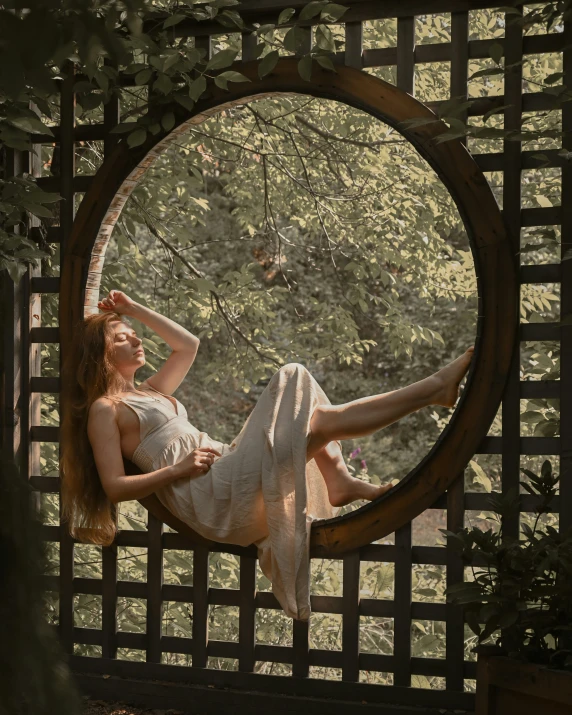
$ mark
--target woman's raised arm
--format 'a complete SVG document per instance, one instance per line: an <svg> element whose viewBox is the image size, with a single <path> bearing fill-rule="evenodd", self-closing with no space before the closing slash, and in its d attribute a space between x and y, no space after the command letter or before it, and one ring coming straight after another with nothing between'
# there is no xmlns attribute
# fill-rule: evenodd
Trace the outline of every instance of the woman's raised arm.
<svg viewBox="0 0 572 715"><path fill-rule="evenodd" d="M135 318L146 325L159 335L172 349L172 353L161 367L147 382L155 389L166 394L172 394L179 386L187 374L195 359L200 342L199 338L172 320L132 300L124 292L112 290L106 298L98 303L101 310L113 311L131 318Z"/></svg>

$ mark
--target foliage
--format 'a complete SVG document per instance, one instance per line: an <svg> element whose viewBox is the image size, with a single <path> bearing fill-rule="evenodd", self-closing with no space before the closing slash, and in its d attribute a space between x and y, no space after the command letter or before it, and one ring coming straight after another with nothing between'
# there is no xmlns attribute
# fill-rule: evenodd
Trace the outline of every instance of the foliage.
<svg viewBox="0 0 572 715"><path fill-rule="evenodd" d="M446 591L449 602L464 605L466 621L478 637L480 643L492 636L508 655L556 668L572 669L572 650L569 645L572 628L572 528L563 533L549 525L542 526L541 517L550 511L550 505L556 493L559 476L553 473L551 462L545 459L539 475L527 469L522 469L529 481L520 481L526 491L539 497L533 526L522 524L523 538L514 539L502 529L507 519L519 515L519 497L514 491L491 495L488 500L492 512L501 517L501 527L496 533L493 529L465 528L456 532L441 530L448 538L448 544L460 554L464 563L473 566L474 580L451 585Z"/></svg>
<svg viewBox="0 0 572 715"><path fill-rule="evenodd" d="M64 662L62 649L55 633L46 625L41 587L41 572L46 569L48 561L31 506L34 502L32 491L13 462L2 461L0 468L0 565L0 622L2 626L2 646L0 660L0 715L49 715L55 712L65 715L74 715L80 712L81 700L68 668Z"/></svg>
<svg viewBox="0 0 572 715"><path fill-rule="evenodd" d="M473 338L476 303L473 261L456 208L436 176L400 136L358 110L315 99L286 97L252 103L197 126L157 160L127 203L108 250L101 289L118 288L200 334L204 340L191 376L181 387L180 399L192 408L191 419L218 439L231 442L275 365L292 359L306 362L334 403L394 389L422 377L456 355ZM117 138L135 146L172 128L173 116L163 109L173 100L191 110L211 77L222 87L243 79L233 67L240 50L240 23L234 2L146 3L134 0L124 3L26 3L29 10L0 23L0 40L15 72L0 76L0 139L6 148L29 149L29 133L51 135L45 120L58 124L58 84L75 66L78 125L100 124L106 101L119 95L122 112ZM542 150L562 148L558 113L568 96L560 83L561 55L527 58L523 70L529 90L552 94L555 110L525 117L528 133L504 130L500 109L466 121L458 98L438 109L449 129L443 139L466 135L471 152L487 152L513 139L538 152L538 172L523 171L524 206L558 205L559 170L543 170ZM378 434L352 441L362 452L346 459L349 471L376 484L404 476L426 453L449 420L451 411L438 408L416 414ZM298 61L301 77L308 76L311 56L329 70L332 54L343 50L341 6L315 1L300 12L284 11L275 25L255 26L260 77L272 71L278 57L309 46L300 20L315 20L313 48ZM0 209L6 218L1 236L0 263L16 281L31 258L42 259L44 276L58 274L58 249L41 251L26 233L26 215L48 226L59 218L46 215L55 198L41 191L30 176L21 176L1 183ZM503 92L505 72L496 46L489 59L471 63L470 103ZM559 345L535 342L522 346L522 379L558 379ZM521 321L537 322L559 319L559 295L547 285L522 286ZM522 400L522 435L558 435L558 400ZM560 247L559 228L525 229L521 259L537 263L553 262ZM445 623L413 620L411 637L414 656L444 657ZM415 95L425 102L449 98L449 66L417 65ZM360 618L360 651L393 654L392 619ZM366 563L359 582L363 598L393 599L394 565ZM257 614L257 643L292 645L291 622L279 611L261 610ZM413 601L444 603L444 570L435 565L414 569ZM312 594L341 596L341 560L312 560ZM467 489L490 493L501 481L494 455L477 455L467 470ZM311 647L341 648L341 615L315 613L311 623ZM222 21L211 59L190 40L176 36L187 20ZM209 638L224 641L238 638L237 609L213 605L209 615ZM237 588L239 560L231 554L211 554L210 587ZM165 603L163 633L192 638L192 604ZM178 550L164 553L165 583L192 585L192 553ZM125 548L118 551L119 579L145 581L147 570L145 549ZM145 600L125 598L117 605L120 631L145 632ZM505 14L487 10L471 14L471 39L503 36ZM75 576L101 579L101 548L75 544ZM448 20L442 14L417 18L417 42L451 41ZM101 597L77 595L73 607L77 626L101 628ZM93 174L103 161L103 142L87 141L77 145L77 174ZM363 38L373 46L396 46L397 26L393 20L365 23ZM506 11L530 33L548 19L552 33L561 27L550 2L526 15ZM414 545L434 546L439 510L430 510L414 523ZM138 503L121 504L121 529L146 529L146 513ZM164 343L144 330L148 359L143 379L169 354ZM41 443L42 474L58 475L57 443ZM58 345L42 345L42 375L58 376ZM42 494L44 523L59 524L58 494ZM58 425L57 397L42 394L42 424ZM57 325L57 298L42 295L42 325ZM57 176L58 149L42 146L44 172ZM56 543L48 542L48 573L58 573L59 557ZM288 675L288 664L258 663L255 671ZM441 678L413 676L414 687L445 687ZM57 622L57 593L46 592L46 613ZM100 647L79 644L77 654L101 656ZM209 667L232 669L237 663L223 658L209 661ZM487 176L500 204L503 188L496 175ZM370 71L395 83L394 66ZM124 648L118 657L144 660L144 652ZM369 682L392 682L385 673L365 673ZM189 663L187 655L164 654L164 662ZM478 637L466 629L466 658ZM119 69L134 80L133 86L117 83ZM257 590L269 590L268 580L258 571ZM482 527L495 512L483 512L476 517ZM334 669L327 669L324 677L338 677ZM500 412L490 430L499 430Z"/></svg>
<svg viewBox="0 0 572 715"><path fill-rule="evenodd" d="M189 111L206 90L208 77L225 90L229 82L249 81L242 73L231 69L239 50L224 49L207 58L206 49L192 46L192 39L177 37L177 27L184 22L216 21L224 28L253 31L257 39L255 57L260 58L259 73L262 77L273 69L280 49L301 53L298 67L302 77L308 79L313 61L335 72L330 55L335 48L327 24L340 18L346 11L345 6L321 0L311 2L297 13L292 9L281 13L277 23L247 27L237 11L238 0L199 0L186 4L145 0L126 0L45 2L41 0L30 0L23 10L18 2L0 9L0 42L4 71L0 73L0 149L31 150L31 134L54 136L42 117L57 119L60 82L77 75L74 87L80 113L107 103L114 96L130 92L120 83L120 73L133 76L135 85L148 90L148 107L154 110L115 130L128 135L126 139L131 148L143 144L148 136L173 129L175 116L161 108L175 101ZM44 205L58 199L34 185L34 178L23 173L15 188L13 180L0 181L1 268L7 268L13 280L18 281L28 263L46 256L46 251L36 249L20 235L26 231L25 216L51 217L52 213ZM304 51L308 29L297 24L311 19L316 23L317 35L309 50ZM273 36L275 27L291 25L281 42ZM16 225L19 231L6 230Z"/></svg>

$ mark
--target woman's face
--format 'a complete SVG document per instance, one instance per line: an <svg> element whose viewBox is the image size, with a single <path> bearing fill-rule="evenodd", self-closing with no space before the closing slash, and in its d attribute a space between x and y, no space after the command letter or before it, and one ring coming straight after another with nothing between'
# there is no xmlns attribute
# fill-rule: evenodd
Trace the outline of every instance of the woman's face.
<svg viewBox="0 0 572 715"><path fill-rule="evenodd" d="M120 372L136 370L145 363L145 358L141 339L137 335L133 329L124 323L116 321L112 323L114 330L114 349L112 357L114 363Z"/></svg>

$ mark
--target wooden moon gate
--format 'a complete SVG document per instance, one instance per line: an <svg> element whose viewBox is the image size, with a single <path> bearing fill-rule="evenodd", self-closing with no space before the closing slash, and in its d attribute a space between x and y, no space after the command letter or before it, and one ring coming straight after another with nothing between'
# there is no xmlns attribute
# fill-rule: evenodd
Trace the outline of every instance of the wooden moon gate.
<svg viewBox="0 0 572 715"><path fill-rule="evenodd" d="M499 207L481 170L459 139L436 144L434 137L446 127L441 121L404 131L400 122L415 117L437 118L434 113L410 95L381 79L350 67L338 66L335 73L313 65L311 81L302 80L298 73L296 58L281 58L271 74L258 79L258 60L235 65L251 82L229 83L230 91L223 91L212 82L191 113L175 103L162 108L162 112L172 111L176 119L174 130L151 137L141 146L130 149L122 139L98 171L79 208L64 259L61 280L60 326L61 340L65 351L75 326L89 314L98 312L100 279L106 250L114 226L130 193L157 156L190 127L227 108L257 99L291 93L302 94L339 101L360 109L396 128L426 159L450 191L465 224L475 262L479 300L477 332L474 357L463 394L451 420L429 453L398 485L378 499L349 514L313 524L310 555L329 558L369 544L395 531L433 505L461 473L486 435L499 406L517 338L519 285L515 260ZM140 501L155 517L201 544L216 546L173 517L163 506L154 494ZM126 473L134 473L130 464Z"/></svg>

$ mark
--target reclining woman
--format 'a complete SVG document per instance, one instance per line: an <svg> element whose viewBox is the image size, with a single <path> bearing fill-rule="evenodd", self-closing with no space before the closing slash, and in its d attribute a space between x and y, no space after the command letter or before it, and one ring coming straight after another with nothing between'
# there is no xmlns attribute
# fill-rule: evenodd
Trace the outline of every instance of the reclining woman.
<svg viewBox="0 0 572 715"><path fill-rule="evenodd" d="M71 401L62 421L62 513L74 538L108 546L116 534L115 503L143 498L152 493L176 516L204 537L218 542L257 546L260 565L285 613L295 619L308 620L310 612L309 577L309 540L312 521L334 517L342 506L359 499L375 500L393 485L376 486L350 475L342 455L340 440L369 435L427 405L455 406L460 384L470 365L474 347L436 373L406 387L388 393L364 397L338 406L332 404L310 372L300 363L288 363L275 372L231 445L215 440L190 422L185 406L171 394L178 388L195 360L200 340L175 322L135 302L122 292L114 289L98 305L102 313L85 318L74 335L74 344L63 370ZM173 350L156 374L136 386L133 376L146 361L142 341L126 319L135 318L157 333ZM124 457L136 464L143 474L125 476Z"/></svg>

